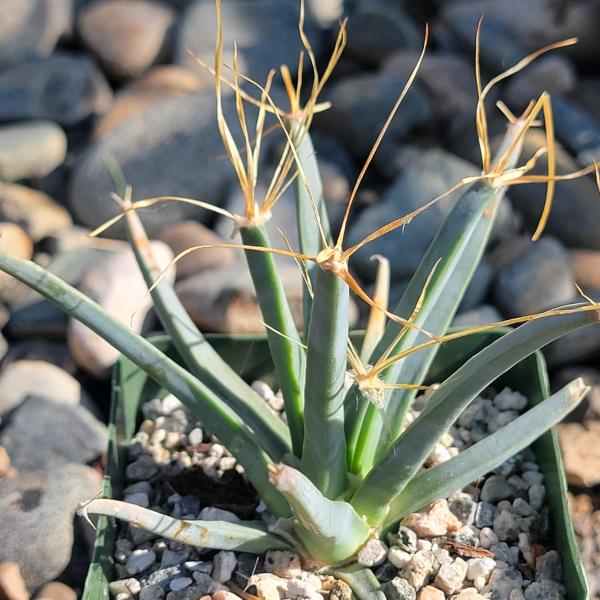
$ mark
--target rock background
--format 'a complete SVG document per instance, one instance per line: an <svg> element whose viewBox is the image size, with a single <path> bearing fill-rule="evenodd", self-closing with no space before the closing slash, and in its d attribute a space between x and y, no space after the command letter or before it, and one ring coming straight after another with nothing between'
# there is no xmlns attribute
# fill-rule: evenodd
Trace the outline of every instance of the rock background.
<svg viewBox="0 0 600 600"><path fill-rule="evenodd" d="M118 162L137 199L163 194L190 196L231 208L241 201L215 126L215 103L211 80L192 55L211 62L215 32L213 0L4 0L0 10L0 248L44 265L98 299L127 324L137 309L134 328L147 334L157 326L121 228L110 229L103 240L90 240L85 234L117 213L110 167ZM600 157L600 4L594 0L502 0L404 1L364 0L309 0L306 29L322 62L331 50L338 18L349 15L348 48L324 95L334 106L314 120L314 138L332 222L338 225L346 196L377 133L419 54L424 23L429 21L432 40L420 74L402 106L362 186L348 232L348 243L417 206L480 169L474 125L475 91L473 72L475 24L483 12L481 59L486 80L544 44L572 36L580 38L576 46L547 55L495 92L516 113L544 89L552 94L558 149L558 172L569 172ZM72 523L77 503L98 493L109 396L108 374L115 357L98 339L23 286L0 274L0 547L0 561L18 562L29 593L57 578L81 590L90 538ZM600 297L600 196L592 177L557 184L553 210L544 237L534 245L529 241L545 198L543 185L511 188L485 257L467 293L456 322L462 324L483 323L578 300L575 282L594 298ZM593 385L593 394L560 430L568 477L577 496L573 506L594 593L600 588L600 513L596 513L600 477L600 375L600 331L589 327L546 348L553 388L580 374ZM260 315L241 255L213 250L191 255L177 267L176 288L201 328L225 332L260 331ZM299 4L296 0L224 0L226 61L235 40L239 45L240 65L249 76L262 80L269 68L285 62L295 71L300 47L296 26ZM381 253L392 258L393 296L398 298L453 201L451 197L397 232L377 241L354 258L353 269L366 287L374 278L371 254ZM143 211L143 218L164 261L190 245L218 242L232 235L232 225L190 205L172 203ZM275 224L295 243L293 197L288 193L278 204L271 229L272 240L282 245ZM284 265L284 280L300 322L300 277L293 264ZM489 98L490 130L497 140L505 124ZM18 569L0 564L0 591L11 588ZM270 167L279 141L276 134L265 140L265 170ZM540 147L540 131L529 133L525 148ZM50 546L41 542L40 530L52 537ZM225 109L229 116L234 108L229 97ZM357 324L366 314L358 305Z"/></svg>

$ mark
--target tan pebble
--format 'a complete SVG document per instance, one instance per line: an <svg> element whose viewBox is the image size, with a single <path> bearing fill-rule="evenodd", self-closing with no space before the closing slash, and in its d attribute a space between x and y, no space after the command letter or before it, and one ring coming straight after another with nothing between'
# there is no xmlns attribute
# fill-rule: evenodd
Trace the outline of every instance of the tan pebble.
<svg viewBox="0 0 600 600"><path fill-rule="evenodd" d="M11 463L10 458L6 450L3 446L0 446L0 477L7 475L11 470Z"/></svg>
<svg viewBox="0 0 600 600"><path fill-rule="evenodd" d="M228 591L221 590L214 593L211 600L243 600L239 596L233 593ZM207 596L206 598L211 598ZM203 600L202 598L199 600Z"/></svg>
<svg viewBox="0 0 600 600"><path fill-rule="evenodd" d="M26 588L26 586L21 574L19 564L11 562L0 563L0 600L29 600L30 595Z"/></svg>
<svg viewBox="0 0 600 600"><path fill-rule="evenodd" d="M434 583L442 590L449 594L457 592L462 586L466 576L468 567L467 562L460 558L456 558L453 562L442 564L435 578Z"/></svg>
<svg viewBox="0 0 600 600"><path fill-rule="evenodd" d="M411 529L420 537L436 537L446 535L447 531L447 527L446 523L439 519L427 514L413 513L407 516L402 522L403 525Z"/></svg>
<svg viewBox="0 0 600 600"><path fill-rule="evenodd" d="M66 585L60 582L51 582L44 585L36 595L36 600L77 600L77 595L73 589Z"/></svg>
<svg viewBox="0 0 600 600"><path fill-rule="evenodd" d="M420 591L417 600L445 600L445 594L439 589L435 587L428 585Z"/></svg>
<svg viewBox="0 0 600 600"><path fill-rule="evenodd" d="M462 523L450 510L448 506L447 500L441 499L432 504L428 512L429 515L438 519L446 524L447 530L448 533L452 533L458 530L462 527Z"/></svg>
<svg viewBox="0 0 600 600"><path fill-rule="evenodd" d="M324 591L330 591L336 583L337 581L334 576L328 575L320 575L319 577L321 581L321 590Z"/></svg>
<svg viewBox="0 0 600 600"><path fill-rule="evenodd" d="M476 589L472 588L468 588L463 590L456 595L452 596L452 600L486 600L486 596L481 595Z"/></svg>
<svg viewBox="0 0 600 600"><path fill-rule="evenodd" d="M285 598L287 593L287 581L273 574L264 573L262 574L256 574L250 577L248 581L248 586L255 586L256 588L258 597L262 600L280 600L280 598Z"/></svg>
<svg viewBox="0 0 600 600"><path fill-rule="evenodd" d="M280 577L291 578L298 576L302 573L302 568L299 557L294 553L286 551L269 551L265 558L265 570Z"/></svg>

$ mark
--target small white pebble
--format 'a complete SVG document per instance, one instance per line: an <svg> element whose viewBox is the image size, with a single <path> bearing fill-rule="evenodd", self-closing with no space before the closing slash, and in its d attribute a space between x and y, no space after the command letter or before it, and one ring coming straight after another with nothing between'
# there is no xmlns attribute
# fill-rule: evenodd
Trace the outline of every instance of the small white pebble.
<svg viewBox="0 0 600 600"><path fill-rule="evenodd" d="M178 432L167 432L163 444L165 448L170 449L174 449L180 444L181 440L181 434Z"/></svg>
<svg viewBox="0 0 600 600"><path fill-rule="evenodd" d="M407 563L410 559L412 555L402 550L396 546L392 546L389 550L388 554L388 558L389 562L397 568L402 569Z"/></svg>
<svg viewBox="0 0 600 600"><path fill-rule="evenodd" d="M387 555L388 549L385 543L380 540L374 538L367 541L360 549L357 555L357 561L360 565L368 567L378 566L384 562Z"/></svg>
<svg viewBox="0 0 600 600"><path fill-rule="evenodd" d="M182 409L183 405L180 400L173 395L169 394L164 397L161 403L161 408L164 415L169 415L175 411L175 410Z"/></svg>
<svg viewBox="0 0 600 600"><path fill-rule="evenodd" d="M209 452L208 451L209 455L210 456L218 458L222 458L224 454L224 447L220 444L215 443L210 447Z"/></svg>
<svg viewBox="0 0 600 600"><path fill-rule="evenodd" d="M445 462L451 459L451 455L447 447L441 443L436 443L430 454L428 458L428 463L434 466Z"/></svg>
<svg viewBox="0 0 600 600"><path fill-rule="evenodd" d="M163 429L155 429L152 434L150 438L150 443L153 445L161 444L165 439L167 435L167 432Z"/></svg>
<svg viewBox="0 0 600 600"><path fill-rule="evenodd" d="M483 557L479 558L473 558L468 560L467 578L473 581L478 577L484 577L486 581L496 566L496 562L494 559L487 557Z"/></svg>
<svg viewBox="0 0 600 600"><path fill-rule="evenodd" d="M456 558L453 562L442 564L434 580L434 584L448 594L456 593L462 586L467 574L467 562L460 558Z"/></svg>
<svg viewBox="0 0 600 600"><path fill-rule="evenodd" d="M491 528L487 527L483 527L480 531L479 536L480 543L483 548L489 548L493 545L497 544L499 541L498 537Z"/></svg>
<svg viewBox="0 0 600 600"><path fill-rule="evenodd" d="M218 463L218 468L222 471L227 471L233 469L236 463L237 462L235 458L230 456L226 456L222 458L221 458Z"/></svg>
<svg viewBox="0 0 600 600"><path fill-rule="evenodd" d="M196 427L189 432L188 437L188 443L195 446L200 444L203 442L203 438L204 434L202 429Z"/></svg>

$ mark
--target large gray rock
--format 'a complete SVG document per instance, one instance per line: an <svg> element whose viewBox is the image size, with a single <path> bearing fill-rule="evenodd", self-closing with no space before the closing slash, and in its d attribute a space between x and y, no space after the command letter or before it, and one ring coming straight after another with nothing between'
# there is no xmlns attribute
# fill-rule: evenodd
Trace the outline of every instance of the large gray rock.
<svg viewBox="0 0 600 600"><path fill-rule="evenodd" d="M552 94L569 92L575 88L577 79L575 69L568 59L560 55L549 55L533 63L529 68L510 79L502 96L516 111L521 112L531 100L538 98L542 92L546 91Z"/></svg>
<svg viewBox="0 0 600 600"><path fill-rule="evenodd" d="M571 271L567 252L560 242L550 237L542 237L539 241L533 243L511 264L501 270L497 277L493 292L494 302L507 317L514 317L538 312L547 308L569 303L573 297L575 286Z"/></svg>
<svg viewBox="0 0 600 600"><path fill-rule="evenodd" d="M1 184L0 189L0 219L12 222L22 226L34 242L38 242L43 238L70 226L72 222L67 210L42 192L17 184Z"/></svg>
<svg viewBox="0 0 600 600"><path fill-rule="evenodd" d="M73 518L79 503L94 498L101 488L101 477L97 471L83 465L69 464L58 464L49 472L30 472L24 471L0 479L0 529L2 533L2 543L0 547L0 563L7 561L18 563L28 588L32 592L45 583L56 578L65 568L71 559L74 536L73 527Z"/></svg>
<svg viewBox="0 0 600 600"><path fill-rule="evenodd" d="M364 210L351 226L345 243L346 247L356 244L374 230L410 212L446 191L464 177L477 174L477 167L441 149L422 150L414 148L408 148L399 152L395 159L404 167L380 200ZM460 196L460 189L434 205L416 217L408 224L368 244L353 256L353 264L362 276L368 279L374 279L376 264L369 258L377 253L390 258L392 278L399 279L412 275L439 228ZM497 219L499 223L507 220L507 212L503 203Z"/></svg>
<svg viewBox="0 0 600 600"><path fill-rule="evenodd" d="M553 113L554 125L557 137L564 145L570 149L577 158L580 164L585 165L600 160L600 122L591 114L570 99L556 94L553 98Z"/></svg>
<svg viewBox="0 0 600 600"><path fill-rule="evenodd" d="M82 223L95 228L119 212L118 206L110 199L114 184L107 164L111 161L118 162L129 184L133 186L134 197L138 199L164 195L175 195L201 199L217 204L221 201L226 188L233 178L233 171L226 158L216 125L216 111L214 93L209 92L202 94L188 94L181 97L168 99L133 117L92 145L75 166L70 187L70 195L73 212ZM178 222L192 214L203 220L213 218L207 212L192 206L179 203L169 204L139 212L151 236L166 224ZM107 235L123 234L124 229L112 228Z"/></svg>
<svg viewBox="0 0 600 600"><path fill-rule="evenodd" d="M265 331L261 323L263 319L256 297L251 278L242 258L234 263L189 277L175 287L180 299L194 321L203 330L230 333L251 333ZM297 326L302 327L302 282L298 268L291 264L286 266L280 265L279 274L283 282Z"/></svg>
<svg viewBox="0 0 600 600"><path fill-rule="evenodd" d="M0 126L0 180L9 181L16 181L20 179L42 177L48 174L63 163L66 154L67 142L64 132L58 125L48 121L32 121Z"/></svg>
<svg viewBox="0 0 600 600"><path fill-rule="evenodd" d="M293 73L297 70L299 53L302 48L298 32L299 3L274 0L256 0L250 3L245 0L232 0L223 3L224 64L232 65L234 42L237 43L240 72L263 84L270 69L277 68L282 64L287 64ZM202 69L190 53L197 55L209 65L213 66L216 35L215 3L211 0L197 0L187 6L181 21L176 44L176 58L178 63L193 67L198 70ZM320 42L311 21L307 20L305 30L318 55ZM212 80L212 75L204 71L206 78Z"/></svg>
<svg viewBox="0 0 600 600"><path fill-rule="evenodd" d="M136 77L166 54L168 35L175 21L175 12L171 7L161 2L142 0L109 0L91 4L82 10L78 18L78 29L83 42L96 56L106 72L112 76L119 78Z"/></svg>
<svg viewBox="0 0 600 600"><path fill-rule="evenodd" d="M168 225L160 230L156 238L167 244L176 255L195 246L201 246L213 244L221 244L225 241L206 226L196 221L188 220L180 223ZM235 261L236 250L226 250L222 248L205 248L198 251L190 253L177 262L177 279L183 279L201 272L231 264Z"/></svg>
<svg viewBox="0 0 600 600"><path fill-rule="evenodd" d="M428 51L418 73L418 80L427 90L433 98L433 111L438 115L451 121L468 118L472 121L477 101L474 72L472 62L461 54L442 52L432 52ZM418 60L419 52L415 51L401 50L391 55L383 64L382 68L384 72L394 76L406 79ZM490 96L490 102L494 95L493 90Z"/></svg>
<svg viewBox="0 0 600 600"><path fill-rule="evenodd" d="M5 252L23 259L30 259L32 256L33 246L32 241L24 230L18 225L8 222L0 222L0 251ZM27 294L28 288L20 282L6 273L0 271L0 300L8 304L16 302Z"/></svg>
<svg viewBox="0 0 600 600"><path fill-rule="evenodd" d="M543 350L546 359L550 368L554 368L586 362L593 364L597 361L600 356L600 330L597 325L590 325L579 329L558 339L547 346ZM593 298L597 299L600 295L600 289L586 289L586 292ZM581 302L583 298L574 292L569 302Z"/></svg>
<svg viewBox="0 0 600 600"><path fill-rule="evenodd" d="M17 407L28 398L33 396L73 407L79 405L81 401L87 402L87 395L78 380L59 367L43 360L17 360L4 367L0 375L0 417L4 416Z"/></svg>
<svg viewBox="0 0 600 600"><path fill-rule="evenodd" d="M108 254L98 260L94 266L88 271L79 284L79 289L97 302L106 310L137 333L141 332L144 320L152 305L152 301L132 250L128 249L122 251ZM85 370L99 378L108 376L110 369L119 356L119 351L97 334L77 320L71 319L68 329L68 344L75 360ZM152 242L152 249L157 263L161 269L166 268L173 256L171 250L162 242ZM175 273L171 270L166 276L172 281Z"/></svg>
<svg viewBox="0 0 600 600"><path fill-rule="evenodd" d="M11 458L12 463L17 469L28 470L47 470L51 472L58 463L86 463L96 459L105 451L108 437L106 426L99 421L83 406L71 406L63 402L56 402L33 394L11 413L9 421L0 434L0 444L5 447Z"/></svg>
<svg viewBox="0 0 600 600"><path fill-rule="evenodd" d="M101 115L109 109L112 101L112 92L103 74L92 60L87 55L58 52L47 58L30 60L0 73L0 120L10 120L40 118L53 120L65 125L73 125L91 115Z"/></svg>
<svg viewBox="0 0 600 600"><path fill-rule="evenodd" d="M482 14L486 16L482 30L482 41L486 41L486 37L491 26L505 30L505 39L512 42L509 46L521 48L526 52L531 52L547 44L574 36L578 37L579 43L561 52L583 64L597 62L600 41L597 32L600 21L600 12L594 2L571 2L559 7L550 0L529 0L525 2L518 0L506 0L499 2L492 0L463 0L458 2L445 3L440 17L465 44L474 45L477 22ZM502 70L512 66L524 53L516 57L509 47L498 46L495 51L499 59L506 48L509 54L503 64L498 65Z"/></svg>
<svg viewBox="0 0 600 600"><path fill-rule="evenodd" d="M160 65L152 68L141 77L132 81L120 88L109 111L95 123L93 136L94 140L100 139L111 130L117 128L133 116L151 108L152 104L159 103L169 97L180 96L186 93L197 91L207 87L194 73L187 68L175 65Z"/></svg>
<svg viewBox="0 0 600 600"><path fill-rule="evenodd" d="M25 59L38 56L46 56L51 53L60 37L70 29L72 16L72 0L2 0L2 17L0 21L0 69Z"/></svg>
<svg viewBox="0 0 600 600"><path fill-rule="evenodd" d="M290 245L294 249L299 250L299 242L297 226L297 220L296 203L294 190L290 187L280 198L273 209L271 218L266 222L265 226L272 246L279 248L288 249L280 232L284 234ZM241 243L241 236L237 233L232 237L235 227L234 223L228 217L219 217L215 225L216 232L227 241ZM226 209L235 214L243 215L245 211L245 202L239 186L234 186L225 204ZM263 183L258 184L256 197L262 201L266 187ZM284 257L274 257L278 263L293 264L290 258Z"/></svg>
<svg viewBox="0 0 600 600"><path fill-rule="evenodd" d="M325 98L333 104L331 108L314 120L317 129L333 135L343 142L349 150L359 157L364 157L368 153L406 82L406 78L394 77L385 72L363 72L350 75L331 84ZM432 105L425 91L417 82L412 87L404 99L384 139L382 149L402 139L417 126L426 122L432 116Z"/></svg>
<svg viewBox="0 0 600 600"><path fill-rule="evenodd" d="M381 0L368 0L358 3L348 19L348 39L345 53L349 56L370 65L377 65L393 52L399 49L421 49L423 34L412 21L409 15L399 5Z"/></svg>

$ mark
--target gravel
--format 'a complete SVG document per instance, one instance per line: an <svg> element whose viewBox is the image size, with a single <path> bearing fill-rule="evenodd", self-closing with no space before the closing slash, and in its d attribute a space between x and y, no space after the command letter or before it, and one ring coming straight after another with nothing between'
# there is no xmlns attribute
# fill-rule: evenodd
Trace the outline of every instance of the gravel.
<svg viewBox="0 0 600 600"><path fill-rule="evenodd" d="M358 553L358 563L373 569L383 586L387 598L399 600L554 600L564 600L559 554L545 546L546 511L544 507L545 486L533 454L527 450L516 455L479 482L406 517L396 530L388 534L386 542L373 538ZM345 588L336 582L303 570L299 556L289 552L270 552L262 559L239 553L196 549L159 538L124 525L116 545L115 558L121 579L111 584L111 593L118 600L138 594L140 600L190 600L208 594L217 599L237 600L236 590L250 582L260 598L318 599L344 598ZM199 468L216 483L231 469L243 474L243 470L216 438L211 438L172 395L146 403L143 409L145 418L129 446L130 462L125 472L130 483L125 490L126 500L181 518L238 522L239 516L220 507L202 504L197 495L176 493L165 481ZM426 464L436 465L512 420L526 405L525 397L506 388L498 393L490 390L474 401L437 445ZM260 381L252 385L271 406L278 404L276 394ZM412 419L426 403L426 395L416 401ZM252 518L269 519L268 512L260 509Z"/></svg>

